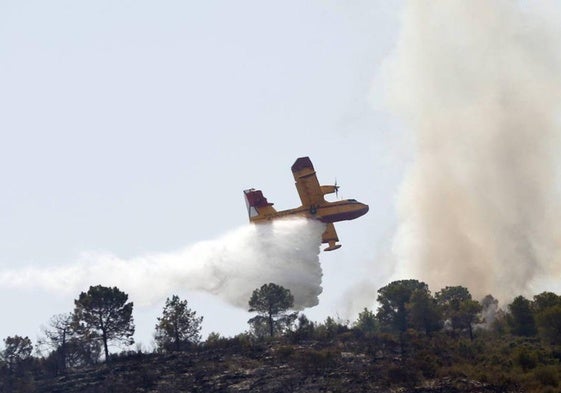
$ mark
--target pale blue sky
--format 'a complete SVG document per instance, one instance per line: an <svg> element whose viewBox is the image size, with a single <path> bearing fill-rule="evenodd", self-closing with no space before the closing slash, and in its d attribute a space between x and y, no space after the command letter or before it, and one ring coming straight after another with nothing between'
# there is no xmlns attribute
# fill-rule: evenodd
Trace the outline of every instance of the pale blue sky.
<svg viewBox="0 0 561 393"><path fill-rule="evenodd" d="M408 159L407 135L383 107L377 82L381 66L393 49L399 28L400 2L376 1L234 1L22 1L0 1L0 179L0 269L34 266L49 267L73 262L84 252L103 251L126 259L148 253L172 251L199 241L213 239L248 222L242 192L243 188L259 187L278 208L292 208L299 203L289 168L297 157L310 155L322 184L338 179L342 197L358 199L370 205L369 215L337 226L343 249L319 256L325 273L319 307L305 312L320 321L328 315L344 315L342 295L365 278L383 276L389 267L377 265L389 247L395 226L395 197ZM72 311L75 296L68 297L37 290L0 288L0 310L6 317L0 329L0 338L20 333L34 339L52 314ZM249 315L205 294L181 293L205 319L205 331L218 330L228 318L227 336L243 329ZM161 306L135 310L138 338L146 344Z"/></svg>

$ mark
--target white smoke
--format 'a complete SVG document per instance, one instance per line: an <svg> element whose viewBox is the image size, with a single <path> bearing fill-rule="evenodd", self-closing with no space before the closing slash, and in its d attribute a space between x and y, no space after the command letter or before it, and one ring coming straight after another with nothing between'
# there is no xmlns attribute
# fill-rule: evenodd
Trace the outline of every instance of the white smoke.
<svg viewBox="0 0 561 393"><path fill-rule="evenodd" d="M274 221L266 224L254 225L248 224L214 240L197 243L177 252L156 254L126 259L122 259L110 254L89 253L83 255L76 264L47 268L32 267L0 271L0 286L4 288L41 288L48 291L75 295L93 285L116 286L129 294L131 299L142 305L152 304L182 290L202 290L216 295L233 305L245 308L253 290L267 283L272 282L290 289L295 298L295 308L300 309L317 305L321 287L322 270L319 261L319 249L324 225L314 220L295 219Z"/></svg>
<svg viewBox="0 0 561 393"><path fill-rule="evenodd" d="M392 106L415 133L415 160L401 188L399 202L400 226L395 241L399 269L398 276L420 278L436 291L446 285L465 285L477 297L490 293L503 300L532 291L537 280L548 275L558 275L559 242L561 234L557 169L560 134L559 118L561 99L561 18L554 2L517 2L501 0L452 0L443 2L408 1L402 21L403 27L394 57L387 65Z"/></svg>

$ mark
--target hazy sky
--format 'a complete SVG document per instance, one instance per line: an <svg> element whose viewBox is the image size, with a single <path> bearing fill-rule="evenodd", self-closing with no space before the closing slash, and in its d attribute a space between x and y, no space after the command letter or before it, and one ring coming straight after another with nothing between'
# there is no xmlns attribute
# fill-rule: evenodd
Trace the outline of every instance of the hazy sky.
<svg viewBox="0 0 561 393"><path fill-rule="evenodd" d="M401 1L294 1L274 2L252 1L27 1L0 1L0 179L0 270L33 267L47 269L75 263L85 253L108 253L126 259L174 251L204 240L213 240L248 223L242 189L259 187L278 209L296 207L299 202L289 167L297 157L310 155L322 184L338 181L342 198L355 198L370 205L370 212L359 220L336 225L343 248L335 252L319 254L324 276L320 305L305 312L314 319L322 320L328 315L348 316L348 291L362 291L364 279L379 282L393 270L384 257L396 225L394 200L409 158L408 137L381 104L380 68L396 44ZM35 340L40 328L52 315L72 311L76 294L55 293L34 287L10 288L0 288L1 338L19 333ZM208 294L185 291L179 295L189 300L192 307L204 317L204 332L219 331L228 336L244 330L249 314ZM149 307L136 306L137 339L147 345L165 299Z"/></svg>

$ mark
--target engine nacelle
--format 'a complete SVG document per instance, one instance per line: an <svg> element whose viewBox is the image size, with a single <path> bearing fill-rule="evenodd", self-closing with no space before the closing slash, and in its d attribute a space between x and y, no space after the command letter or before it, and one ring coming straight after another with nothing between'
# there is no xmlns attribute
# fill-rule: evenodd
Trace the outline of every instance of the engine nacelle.
<svg viewBox="0 0 561 393"><path fill-rule="evenodd" d="M339 187L336 185L322 185L321 187L321 191L323 195L329 194L337 192L337 191Z"/></svg>

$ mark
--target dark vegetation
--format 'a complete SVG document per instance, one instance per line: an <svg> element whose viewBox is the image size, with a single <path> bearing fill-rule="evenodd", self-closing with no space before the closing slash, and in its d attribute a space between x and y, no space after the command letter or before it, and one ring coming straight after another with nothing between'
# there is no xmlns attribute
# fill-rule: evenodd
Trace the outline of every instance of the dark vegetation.
<svg viewBox="0 0 561 393"><path fill-rule="evenodd" d="M561 296L550 292L541 293L530 299L518 296L503 311L490 294L480 301L473 300L468 289L460 286L445 287L433 295L425 283L414 280L393 281L378 291L377 310L364 309L352 323L329 317L321 323L313 323L303 314L289 311L293 304L291 292L271 282L255 290L249 302L249 309L258 315L249 320L250 330L231 338L213 332L202 342L200 334L202 318L177 296L169 297L155 327L155 349L150 352L130 349L134 327L132 316L133 303L127 302L127 295L116 288L92 287L77 298L74 313L55 315L44 329L42 337L34 346L29 337L6 337L0 355L0 392L125 392L455 392L561 392ZM109 353L116 345L121 347L121 353Z"/></svg>

